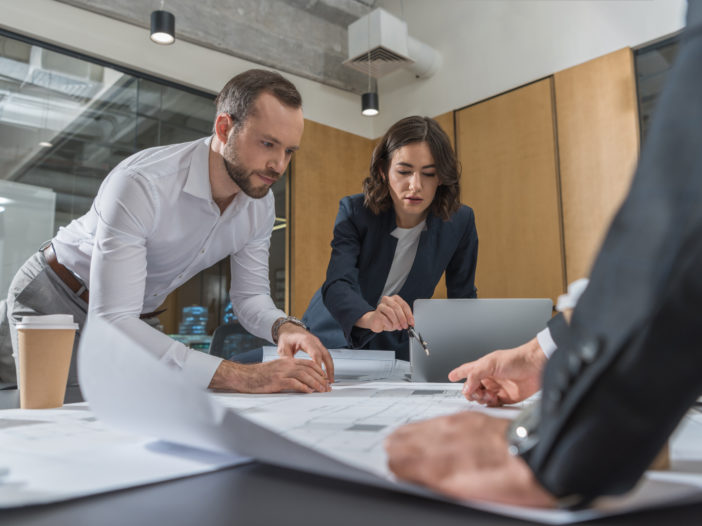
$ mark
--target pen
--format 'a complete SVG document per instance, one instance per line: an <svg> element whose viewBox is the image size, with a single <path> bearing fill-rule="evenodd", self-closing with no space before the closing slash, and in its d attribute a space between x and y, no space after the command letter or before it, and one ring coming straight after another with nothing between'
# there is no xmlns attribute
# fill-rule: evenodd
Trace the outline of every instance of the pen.
<svg viewBox="0 0 702 526"><path fill-rule="evenodd" d="M408 331L409 336L416 339L419 343L425 352L428 357L430 355L429 348L427 343L421 336L421 334L416 331L413 326L409 326Z"/></svg>

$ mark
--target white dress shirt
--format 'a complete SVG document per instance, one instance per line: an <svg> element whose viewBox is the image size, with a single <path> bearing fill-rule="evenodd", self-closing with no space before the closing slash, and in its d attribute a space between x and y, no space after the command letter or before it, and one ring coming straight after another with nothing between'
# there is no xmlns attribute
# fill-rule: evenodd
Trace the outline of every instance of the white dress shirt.
<svg viewBox="0 0 702 526"><path fill-rule="evenodd" d="M273 192L260 199L253 199L240 192L222 214L213 200L209 179L209 148L211 137L191 142L147 149L123 160L104 180L89 212L60 229L53 243L58 260L77 275L88 287L90 295L89 316L98 315L118 326L162 361L179 369L198 385L206 388L222 359L189 348L155 329L138 318L141 313L154 311L172 291L198 273L224 258L231 255L231 283L230 296L234 312L247 331L270 341L273 322L286 314L276 308L270 296L268 266L270 238L275 216Z"/></svg>
<svg viewBox="0 0 702 526"><path fill-rule="evenodd" d="M567 293L558 297L556 308L560 313L566 310L575 308L580 297L585 290L589 282L588 278L582 278L571 283L568 287ZM537 340L546 357L549 359L557 347L551 335L549 328L547 327L537 334Z"/></svg>

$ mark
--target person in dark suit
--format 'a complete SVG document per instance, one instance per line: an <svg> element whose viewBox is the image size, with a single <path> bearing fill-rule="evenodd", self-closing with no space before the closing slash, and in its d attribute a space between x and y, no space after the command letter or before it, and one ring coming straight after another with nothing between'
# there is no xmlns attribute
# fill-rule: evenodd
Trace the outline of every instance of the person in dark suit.
<svg viewBox="0 0 702 526"><path fill-rule="evenodd" d="M660 99L630 192L614 219L593 268L589 285L574 310L569 324L561 317L549 327L558 348L544 368L541 402L533 405L512 422L469 412L400 428L386 442L390 468L399 476L461 498L477 498L529 505L583 506L602 495L620 494L632 489L688 409L702 393L702 325L699 320L702 309L702 77L702 0L688 1L688 23L676 61Z"/></svg>
<svg viewBox="0 0 702 526"><path fill-rule="evenodd" d="M418 298L430 298L445 270L448 298L476 298L474 280L477 260L478 240L472 208L460 204L459 165L448 137L435 120L426 117L412 116L398 121L386 133L374 151L369 174L363 184L363 194L348 196L341 200L335 224L331 255L325 283L312 299L302 320L327 347L342 347L396 350L398 359L409 359L407 329L415 324L410 305Z"/></svg>

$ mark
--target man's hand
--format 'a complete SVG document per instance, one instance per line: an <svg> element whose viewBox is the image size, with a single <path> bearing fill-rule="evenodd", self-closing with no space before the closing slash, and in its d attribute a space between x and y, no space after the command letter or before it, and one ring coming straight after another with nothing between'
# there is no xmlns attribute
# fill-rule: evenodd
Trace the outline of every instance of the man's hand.
<svg viewBox="0 0 702 526"><path fill-rule="evenodd" d="M536 338L518 347L507 350L497 350L473 362L466 363L451 371L448 376L449 380L454 382L466 378L463 393L467 399L491 406L516 403L525 399L532 395L540 389L541 377L547 358L541 349Z"/></svg>
<svg viewBox="0 0 702 526"><path fill-rule="evenodd" d="M385 444L390 469L399 478L427 486L432 489L458 499L478 499L523 506L552 507L555 501L538 483L527 464L520 458L509 454L505 434L510 421L490 417L481 413L465 412L402 426L387 438Z"/></svg>
<svg viewBox="0 0 702 526"><path fill-rule="evenodd" d="M313 361L304 359L282 358L277 360L256 364L240 364L224 360L217 369L208 388L246 393L271 393L285 391L295 391L308 393L315 392L327 392L331 389L321 368Z"/></svg>
<svg viewBox="0 0 702 526"><path fill-rule="evenodd" d="M375 333L387 331L393 331L406 329L410 326L414 326L415 321L410 307L404 299L398 295L392 296L383 296L376 309L365 314L357 321L355 325L362 328L369 329Z"/></svg>
<svg viewBox="0 0 702 526"><path fill-rule="evenodd" d="M334 382L334 364L328 349L324 346L318 338L308 331L299 326L292 323L283 323L278 330L278 354L282 357L292 358L297 352L301 350L307 353L320 368L324 365L328 382Z"/></svg>

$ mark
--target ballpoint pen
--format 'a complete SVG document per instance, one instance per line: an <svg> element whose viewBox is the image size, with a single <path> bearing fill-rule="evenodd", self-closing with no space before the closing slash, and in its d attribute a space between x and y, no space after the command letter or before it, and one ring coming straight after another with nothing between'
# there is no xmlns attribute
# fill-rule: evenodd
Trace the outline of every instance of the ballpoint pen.
<svg viewBox="0 0 702 526"><path fill-rule="evenodd" d="M416 331L413 326L409 326L407 330L410 337L415 338L419 343L425 352L428 357L430 355L429 348L427 343L421 336L421 334Z"/></svg>

